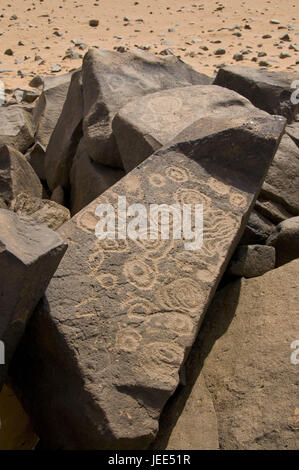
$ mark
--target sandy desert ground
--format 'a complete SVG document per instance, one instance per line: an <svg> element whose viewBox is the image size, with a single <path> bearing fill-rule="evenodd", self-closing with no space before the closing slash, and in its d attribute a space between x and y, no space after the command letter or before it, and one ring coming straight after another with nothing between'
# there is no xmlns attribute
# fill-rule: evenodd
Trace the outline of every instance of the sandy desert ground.
<svg viewBox="0 0 299 470"><path fill-rule="evenodd" d="M9 3L5 0L0 0L0 78L4 83L6 88L27 87L32 75L62 73L78 67L89 46L111 49L121 47L129 49L144 48L158 54L166 50L180 56L198 70L212 76L221 64L237 64L258 67L265 65L274 70L299 70L299 0L253 0L249 2L236 0L211 1L181 0L121 0L117 2L110 0L13 0ZM90 26L90 20L98 20L98 26Z"/></svg>

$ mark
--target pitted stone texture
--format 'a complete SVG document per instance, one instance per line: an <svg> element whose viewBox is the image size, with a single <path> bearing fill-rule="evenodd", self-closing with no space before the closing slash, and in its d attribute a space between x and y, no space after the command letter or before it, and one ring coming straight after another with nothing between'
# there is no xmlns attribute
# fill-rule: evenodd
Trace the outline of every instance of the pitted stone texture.
<svg viewBox="0 0 299 470"><path fill-rule="evenodd" d="M18 196L17 195L23 192L36 197L42 197L42 186L38 177L24 156L19 152L13 148L3 144L0 148L0 195L6 203L8 203Z"/></svg>
<svg viewBox="0 0 299 470"><path fill-rule="evenodd" d="M0 120L1 124L0 131L0 146L5 144L13 147L19 151L24 152L31 146L34 141L34 131L33 124L30 113L22 106L11 106L7 107L0 107Z"/></svg>
<svg viewBox="0 0 299 470"><path fill-rule="evenodd" d="M57 230L64 223L70 219L70 214L69 210L65 207L47 199L42 199L34 197L28 196L27 194L21 193L12 201L11 208L13 211L20 215L29 216L39 223L47 226L53 230Z"/></svg>
<svg viewBox="0 0 299 470"><path fill-rule="evenodd" d="M299 78L297 72L287 72L260 70L248 67L236 66L227 66L219 70L214 82L215 85L219 85L233 90L248 98L255 106L271 114L277 115L281 115L287 118L288 123L292 123L299 110L299 105L293 104L290 97L295 90L291 88L291 84Z"/></svg>
<svg viewBox="0 0 299 470"><path fill-rule="evenodd" d="M59 235L46 227L37 223L31 218L19 216L11 211L0 209L0 296L1 300L0 309L0 340L5 344L5 365L0 365L0 390L3 384L9 364L15 349L25 330L26 324L36 305L42 296L64 253L67 246Z"/></svg>
<svg viewBox="0 0 299 470"><path fill-rule="evenodd" d="M38 100L33 110L33 120L35 128L35 140L41 143L45 147L47 147L52 133L55 128L63 107L65 101L72 75L71 72L63 75L52 77L46 77L44 80L44 86L43 91Z"/></svg>
<svg viewBox="0 0 299 470"><path fill-rule="evenodd" d="M45 170L47 182L50 189L53 190L58 186L67 186L69 181L69 175L73 158L76 152L77 146L82 135L83 100L82 81L82 75L80 69L73 74L64 105L60 116L51 137L47 148L45 160Z"/></svg>
<svg viewBox="0 0 299 470"><path fill-rule="evenodd" d="M69 242L69 249L34 316L16 360L15 382L22 390L23 398L33 417L40 436L49 448L80 449L134 449L147 447L157 434L159 415L179 383L179 373L192 345L211 299L243 232L250 212L272 158L285 123L282 118L258 114L256 121L251 114L237 119L202 119L187 129L168 147L162 148L71 219L59 231ZM185 250L185 239L150 240L116 239L98 240L95 236L95 228L99 220L95 215L96 208L102 203L117 204L119 195L127 197L127 204L142 203L147 210L153 204L204 204L203 247L192 251Z"/></svg>
<svg viewBox="0 0 299 470"><path fill-rule="evenodd" d="M135 98L164 89L200 84L210 84L212 79L195 71L189 66L176 57L159 58L147 52L142 51L121 53L105 50L90 49L83 59L83 81L84 111L83 130L89 155L95 161L102 164L115 167L121 167L122 163L112 131L112 121L116 113L126 104Z"/></svg>
<svg viewBox="0 0 299 470"><path fill-rule="evenodd" d="M286 127L286 133L291 137L298 147L299 147L299 122L296 122Z"/></svg>
<svg viewBox="0 0 299 470"><path fill-rule="evenodd" d="M235 119L247 113L253 112L256 118L259 112L249 101L233 91L214 85L198 85L161 91L141 97L130 102L117 113L112 124L113 130L125 170L129 172L158 149L172 140L187 127L202 117L217 117ZM264 116L263 111L259 115Z"/></svg>

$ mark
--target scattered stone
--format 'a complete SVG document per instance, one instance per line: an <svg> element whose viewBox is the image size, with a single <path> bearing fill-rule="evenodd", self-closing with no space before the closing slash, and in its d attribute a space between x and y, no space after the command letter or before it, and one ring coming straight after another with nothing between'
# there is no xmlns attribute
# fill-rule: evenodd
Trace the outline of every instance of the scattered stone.
<svg viewBox="0 0 299 470"><path fill-rule="evenodd" d="M46 227L36 223L33 219L19 216L11 211L0 209L0 242L1 246L0 261L0 290L1 304L0 327L0 339L5 345L5 365L1 365L0 372L0 391L3 385L9 365L16 347L24 332L27 323L36 305L43 294L65 251L67 246L59 235Z"/></svg>
<svg viewBox="0 0 299 470"><path fill-rule="evenodd" d="M224 48L220 48L214 51L215 56L216 55L222 55L226 54L226 50Z"/></svg>
<svg viewBox="0 0 299 470"><path fill-rule="evenodd" d="M283 59L291 57L291 56L292 55L287 52L282 51L279 56L282 60Z"/></svg>
<svg viewBox="0 0 299 470"><path fill-rule="evenodd" d="M270 22L270 24L275 24L276 25L280 24L280 21L275 19L271 19Z"/></svg>
<svg viewBox="0 0 299 470"><path fill-rule="evenodd" d="M43 79L38 75L37 75L33 77L29 83L29 86L36 88L38 88L42 86L43 86Z"/></svg>
<svg viewBox="0 0 299 470"><path fill-rule="evenodd" d="M228 268L228 273L237 276L249 278L260 276L275 268L275 248L263 245L240 245L235 252Z"/></svg>
<svg viewBox="0 0 299 470"><path fill-rule="evenodd" d="M14 54L13 50L9 48L10 49L5 50L4 54L10 56L12 56Z"/></svg>
<svg viewBox="0 0 299 470"><path fill-rule="evenodd" d="M297 216L284 221L280 223L270 235L267 241L267 246L275 247L277 255L277 266L280 266L284 264L288 263L294 259L299 258L299 217Z"/></svg>
<svg viewBox="0 0 299 470"><path fill-rule="evenodd" d="M95 19L91 19L89 22L89 25L92 27L97 27L99 24L99 20Z"/></svg>
<svg viewBox="0 0 299 470"><path fill-rule="evenodd" d="M57 64L51 67L51 72L56 73L56 72L60 72L61 70L62 69L60 64ZM40 59L41 58L37 59L40 60Z"/></svg>
<svg viewBox="0 0 299 470"><path fill-rule="evenodd" d="M235 55L234 53L233 59L237 61L241 61L245 58L244 57L242 53L236 53Z"/></svg>

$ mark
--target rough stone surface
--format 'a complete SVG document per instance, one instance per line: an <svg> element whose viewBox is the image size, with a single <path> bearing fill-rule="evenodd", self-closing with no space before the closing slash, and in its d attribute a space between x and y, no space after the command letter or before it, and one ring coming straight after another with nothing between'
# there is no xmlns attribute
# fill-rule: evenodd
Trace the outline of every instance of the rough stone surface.
<svg viewBox="0 0 299 470"><path fill-rule="evenodd" d="M46 180L45 171L45 147L37 141L33 146L33 147L29 149L25 156L27 160L30 164L39 178L42 180Z"/></svg>
<svg viewBox="0 0 299 470"><path fill-rule="evenodd" d="M61 113L66 97L71 79L71 73L53 77L46 77L44 80L44 89L35 106L33 110L33 120L35 128L35 140L41 143L45 147L47 147L49 140Z"/></svg>
<svg viewBox="0 0 299 470"><path fill-rule="evenodd" d="M186 368L191 371L195 368L203 373L206 384L212 396L217 418L220 448L224 450L282 450L299 448L298 429L298 365L291 364L291 344L297 339L299 294L298 290L299 260L296 260L257 278L247 279L243 278L228 285L217 294L206 316L205 321L193 350L193 356Z"/></svg>
<svg viewBox="0 0 299 470"><path fill-rule="evenodd" d="M70 214L69 210L65 207L56 203L56 202L45 199L35 198L23 193L17 196L17 198L12 201L11 205L11 209L15 212L20 215L29 216L39 223L47 226L53 230L57 230L61 225L70 219Z"/></svg>
<svg viewBox="0 0 299 470"><path fill-rule="evenodd" d="M228 272L236 276L243 276L247 278L255 277L260 276L271 270L275 268L275 248L269 246L261 245L240 245L237 249L229 265Z"/></svg>
<svg viewBox="0 0 299 470"><path fill-rule="evenodd" d="M299 217L294 217L280 223L270 235L267 241L267 245L275 247L277 255L277 266L280 266L294 259L299 257Z"/></svg>
<svg viewBox="0 0 299 470"><path fill-rule="evenodd" d="M197 378L194 384L188 384L177 392L174 398L171 398L164 411L160 421L159 430L157 437L151 447L151 449L160 450L219 450L217 419L212 400L211 395L206 386L202 373Z"/></svg>
<svg viewBox="0 0 299 470"><path fill-rule="evenodd" d="M82 139L79 145L72 167L70 176L71 192L71 211L73 215L86 206L97 197L122 178L126 173L122 170L117 168L113 168L98 164L91 159L87 152L84 139Z"/></svg>
<svg viewBox="0 0 299 470"><path fill-rule="evenodd" d="M14 106L4 107L0 107L0 120L1 124L0 131L0 145L6 144L15 148L21 152L25 152L32 144L34 140L34 132L32 120L29 112L24 107L15 105Z"/></svg>
<svg viewBox="0 0 299 470"><path fill-rule="evenodd" d="M11 211L0 209L0 295L1 299L0 310L0 340L5 344L5 364L0 367L0 391L4 382L9 363L16 347L24 332L26 324L37 303L42 296L67 247L60 235L28 218L19 216Z"/></svg>
<svg viewBox="0 0 299 470"><path fill-rule="evenodd" d="M121 167L121 161L111 127L112 121L116 113L126 104L135 98L164 89L200 84L211 84L210 78L195 71L189 66L174 56L159 58L145 51L119 53L106 50L100 50L90 49L84 58L82 70L83 74L84 115L83 126L83 131L90 157L95 161L105 165Z"/></svg>
<svg viewBox="0 0 299 470"><path fill-rule="evenodd" d="M8 203L16 197L19 193L23 192L35 197L42 197L42 186L35 172L22 154L13 148L3 144L0 148L0 194L6 203Z"/></svg>
<svg viewBox="0 0 299 470"><path fill-rule="evenodd" d="M253 105L247 100L238 94L225 88L212 85L197 85L160 91L137 99L130 102L120 110L115 117L112 124L113 130L125 170L130 171L158 149L169 142L185 128L202 117L213 116L228 116L237 118L244 113L254 109Z"/></svg>
<svg viewBox="0 0 299 470"><path fill-rule="evenodd" d="M257 107L271 114L280 115L285 116L290 124L299 110L299 105L292 104L291 99L291 95L294 91L291 87L292 82L299 78L295 72L283 72L277 71L273 72L266 70L258 70L249 67L235 66L227 66L219 70L214 82L215 85L219 85L234 90L247 98Z"/></svg>
<svg viewBox="0 0 299 470"><path fill-rule="evenodd" d="M160 413L179 383L179 373L197 333L206 310L240 238L285 124L282 117L262 116L259 111L255 120L253 112L236 119L202 118L176 138L169 147L162 148L71 219L58 230L69 242L69 249L36 312L16 361L15 383L22 389L23 399L35 421L40 436L49 448L78 449L134 449L147 447L156 435ZM204 221L202 246L189 251L184 239L153 240L145 239L96 239L95 228L99 220L94 213L100 203L118 204L118 196L126 195L128 205L141 202L148 211L150 204L203 204Z"/></svg>
<svg viewBox="0 0 299 470"><path fill-rule="evenodd" d="M83 101L82 86L82 75L80 69L73 74L66 99L60 116L49 142L46 153L45 165L46 177L48 185L51 190L58 186L68 186L69 174L75 153L82 134Z"/></svg>
<svg viewBox="0 0 299 470"><path fill-rule="evenodd" d="M262 188L261 195L262 199L276 202L282 205L290 214L299 215L299 150L288 135L284 135L279 146L269 170Z"/></svg>

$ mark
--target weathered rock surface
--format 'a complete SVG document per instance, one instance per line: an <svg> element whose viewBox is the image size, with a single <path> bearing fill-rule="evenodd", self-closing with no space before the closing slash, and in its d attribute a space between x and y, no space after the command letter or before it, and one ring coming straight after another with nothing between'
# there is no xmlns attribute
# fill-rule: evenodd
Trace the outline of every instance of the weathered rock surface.
<svg viewBox="0 0 299 470"><path fill-rule="evenodd" d="M70 214L69 210L65 207L56 203L56 202L45 199L36 198L28 195L24 193L21 193L12 201L11 205L11 209L15 212L20 215L29 216L39 223L47 226L53 230L57 230L64 223L70 219Z"/></svg>
<svg viewBox="0 0 299 470"><path fill-rule="evenodd" d="M248 278L260 276L271 270L275 268L275 248L270 246L260 245L240 245L237 249L230 263L228 270L229 274Z"/></svg>
<svg viewBox="0 0 299 470"><path fill-rule="evenodd" d="M292 260L299 257L299 217L294 217L280 223L270 235L267 241L267 245L275 247L277 255L277 266L280 266L291 261Z"/></svg>
<svg viewBox="0 0 299 470"><path fill-rule="evenodd" d="M0 367L0 391L4 382L8 366L17 345L23 334L27 322L36 305L43 294L65 251L67 246L61 237L53 231L29 218L19 216L11 211L0 209L0 295L1 299L0 310L0 340L5 344L5 364Z"/></svg>
<svg viewBox="0 0 299 470"><path fill-rule="evenodd" d="M291 343L297 339L298 326L298 309L299 295L297 285L299 270L299 259L256 278L238 280L219 291L210 307L186 368L188 372L195 368L203 373L206 384L212 396L218 424L220 449L243 450L263 450L298 449L298 365L292 364L290 359L292 354Z"/></svg>
<svg viewBox="0 0 299 470"><path fill-rule="evenodd" d="M35 140L41 143L45 147L47 147L50 138L59 118L66 98L72 74L68 72L67 74L51 77L44 77L44 86L43 91L36 104L33 110L33 120L35 128Z"/></svg>
<svg viewBox="0 0 299 470"><path fill-rule="evenodd" d="M115 167L121 167L121 160L112 131L111 124L116 113L126 104L133 99L164 89L200 84L210 84L212 79L195 71L189 66L174 56L159 58L145 51L119 53L106 50L100 50L90 49L84 58L82 70L83 74L84 115L83 130L88 152L91 158L98 163Z"/></svg>
<svg viewBox="0 0 299 470"><path fill-rule="evenodd" d="M0 194L6 203L8 203L12 200L19 194L23 192L35 197L42 197L42 186L35 172L22 154L13 148L3 144L0 148Z"/></svg>
<svg viewBox="0 0 299 470"><path fill-rule="evenodd" d="M261 195L260 195L263 200L269 200L281 204L290 214L299 215L299 150L296 145L288 135L284 135L279 146L269 170L262 188Z"/></svg>
<svg viewBox="0 0 299 470"><path fill-rule="evenodd" d="M183 388L179 389L174 398L171 398L164 411L160 421L159 430L157 437L151 447L151 449L160 450L219 450L217 419L211 395L205 384L203 374L200 374L194 384L190 383Z"/></svg>
<svg viewBox="0 0 299 470"><path fill-rule="evenodd" d="M257 107L271 114L280 115L285 116L290 124L299 110L299 105L292 104L291 95L294 91L291 87L292 82L299 78L296 72L281 72L277 71L273 72L266 70L257 70L253 68L238 66L227 66L219 70L214 82L215 85L219 85L234 90L247 98Z"/></svg>
<svg viewBox="0 0 299 470"><path fill-rule="evenodd" d="M126 173L122 170L117 168L113 168L96 163L90 158L86 149L84 137L80 143L73 163L70 176L71 192L71 210L72 214L75 214L123 177Z"/></svg>
<svg viewBox="0 0 299 470"><path fill-rule="evenodd" d="M207 116L224 118L224 116L237 118L246 113L254 111L256 116L258 112L249 101L233 91L214 85L199 85L160 91L144 96L130 102L117 113L112 124L113 130L125 170L129 172L158 149L169 142L184 129L199 119Z"/></svg>
<svg viewBox="0 0 299 470"><path fill-rule="evenodd" d="M210 300L247 223L247 219L274 153L285 124L283 118L252 112L237 119L203 118L186 130L168 147L162 148L70 220L59 231L69 242L69 249L36 312L18 355L14 375L16 384L22 389L23 399L33 417L40 436L49 448L80 449L127 449L146 448L155 436L161 411L179 383L179 373L196 335ZM124 194L128 205L141 201L148 211L151 204L203 204L204 219L203 244L187 245L184 239L152 240L146 239L121 238L99 240L94 233L99 220L95 215L96 208L103 203L117 204Z"/></svg>
<svg viewBox="0 0 299 470"><path fill-rule="evenodd" d="M34 132L32 120L30 113L22 106L13 105L8 107L0 107L0 120L1 124L0 131L0 145L6 144L15 148L21 152L25 152L32 144L34 140Z"/></svg>
<svg viewBox="0 0 299 470"><path fill-rule="evenodd" d="M285 209L281 204L277 202L264 200L260 197L256 202L255 207L257 211L273 223L277 224L293 216L292 215L292 214Z"/></svg>
<svg viewBox="0 0 299 470"><path fill-rule="evenodd" d="M39 178L42 180L46 180L45 169L45 150L46 150L44 146L38 142L36 142L28 151L25 155L25 156L27 160L30 164Z"/></svg>
<svg viewBox="0 0 299 470"><path fill-rule="evenodd" d="M57 186L53 191L51 195L51 200L61 205L65 205L65 192L63 187L61 186Z"/></svg>
<svg viewBox="0 0 299 470"><path fill-rule="evenodd" d="M64 105L62 111L55 128L51 136L46 153L45 165L46 177L48 185L51 190L58 186L67 186L69 181L69 174L75 153L82 134L83 103L82 80L82 74L80 69L73 74Z"/></svg>

